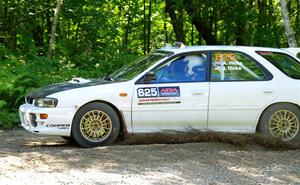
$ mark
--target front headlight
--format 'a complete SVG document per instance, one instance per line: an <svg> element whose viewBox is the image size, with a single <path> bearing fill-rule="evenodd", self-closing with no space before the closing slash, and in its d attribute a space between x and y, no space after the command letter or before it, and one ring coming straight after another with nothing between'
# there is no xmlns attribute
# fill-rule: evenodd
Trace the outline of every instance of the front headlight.
<svg viewBox="0 0 300 185"><path fill-rule="evenodd" d="M58 100L54 98L37 98L39 99L35 99L34 102L34 106L41 107L49 108L53 108L56 107L56 106L58 102Z"/></svg>

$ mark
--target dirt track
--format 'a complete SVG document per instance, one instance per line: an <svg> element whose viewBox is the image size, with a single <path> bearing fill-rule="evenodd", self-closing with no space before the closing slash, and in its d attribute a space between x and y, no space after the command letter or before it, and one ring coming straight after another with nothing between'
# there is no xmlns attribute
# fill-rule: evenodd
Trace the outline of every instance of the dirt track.
<svg viewBox="0 0 300 185"><path fill-rule="evenodd" d="M0 131L0 184L113 184L231 184L300 184L300 150L276 149L272 149L256 144L248 144L241 146L217 142L208 142L176 144L127 145L126 141L120 142L113 146L95 148L91 149L84 149L72 146L59 137L40 136L31 134L21 130L5 132Z"/></svg>

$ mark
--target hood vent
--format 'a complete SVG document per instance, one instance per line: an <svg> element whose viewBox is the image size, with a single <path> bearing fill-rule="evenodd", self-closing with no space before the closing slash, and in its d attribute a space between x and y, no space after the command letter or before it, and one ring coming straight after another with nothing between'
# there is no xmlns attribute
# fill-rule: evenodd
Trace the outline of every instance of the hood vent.
<svg viewBox="0 0 300 185"><path fill-rule="evenodd" d="M89 80L82 78L71 78L73 79L69 81L69 83L76 84L82 84L87 83L92 81L90 80Z"/></svg>

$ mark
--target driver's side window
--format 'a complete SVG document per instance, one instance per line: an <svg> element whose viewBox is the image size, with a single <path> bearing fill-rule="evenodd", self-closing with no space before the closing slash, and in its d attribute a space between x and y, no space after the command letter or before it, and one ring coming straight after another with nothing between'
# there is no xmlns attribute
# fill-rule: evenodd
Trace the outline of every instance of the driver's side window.
<svg viewBox="0 0 300 185"><path fill-rule="evenodd" d="M164 83L185 82L197 82L206 81L207 67L208 62L207 59L207 55L205 54L192 54L190 55L184 55L176 58L164 64L153 70L155 74L156 78L157 79L150 82L152 83Z"/></svg>

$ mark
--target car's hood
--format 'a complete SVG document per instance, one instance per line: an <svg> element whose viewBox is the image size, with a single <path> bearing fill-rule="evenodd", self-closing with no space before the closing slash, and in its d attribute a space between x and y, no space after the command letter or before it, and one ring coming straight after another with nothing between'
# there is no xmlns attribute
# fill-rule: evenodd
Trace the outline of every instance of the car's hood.
<svg viewBox="0 0 300 185"><path fill-rule="evenodd" d="M27 103L32 103L33 99L39 98L43 98L50 95L58 92L65 91L73 89L80 88L105 84L113 83L114 82L102 79L93 79L89 80L81 78L73 78L72 80L64 83L53 84L48 86L37 89L27 95L26 100Z"/></svg>

